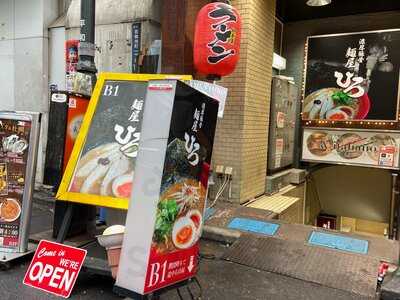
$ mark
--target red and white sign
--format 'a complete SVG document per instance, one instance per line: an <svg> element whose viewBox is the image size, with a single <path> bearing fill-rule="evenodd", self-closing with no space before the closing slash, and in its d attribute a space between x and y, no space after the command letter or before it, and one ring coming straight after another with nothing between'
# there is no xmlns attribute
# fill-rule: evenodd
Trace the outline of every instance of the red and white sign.
<svg viewBox="0 0 400 300"><path fill-rule="evenodd" d="M41 240L39 244L31 263L27 271L23 282L24 284L65 298L69 297L76 281L86 255L86 250L72 247L44 240Z"/></svg>
<svg viewBox="0 0 400 300"><path fill-rule="evenodd" d="M393 167L394 163L394 159L396 151L396 147L394 146L382 146L380 147L379 156L379 160L378 164L381 166Z"/></svg>
<svg viewBox="0 0 400 300"><path fill-rule="evenodd" d="M196 275L198 262L197 259L199 251L199 246L197 242L194 246L189 249L170 253L165 255L158 255L158 253L152 249L148 266L144 291L146 294L186 279Z"/></svg>
<svg viewBox="0 0 400 300"><path fill-rule="evenodd" d="M150 82L146 95L140 145L136 163L132 194L126 222L126 227L115 287L144 295L185 280L195 276L198 268L199 241L201 237L209 172L218 111L218 101L179 81L163 81L156 84L170 84L174 88L170 90L156 90L149 88L155 84ZM154 111L157 111L157 118L154 118ZM153 138L156 131L157 138Z"/></svg>

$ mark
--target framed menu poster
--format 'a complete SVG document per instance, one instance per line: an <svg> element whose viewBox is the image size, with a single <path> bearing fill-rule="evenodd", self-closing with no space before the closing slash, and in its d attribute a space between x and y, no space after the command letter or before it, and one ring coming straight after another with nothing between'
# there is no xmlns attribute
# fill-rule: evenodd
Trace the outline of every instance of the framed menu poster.
<svg viewBox="0 0 400 300"><path fill-rule="evenodd" d="M39 135L39 113L0 112L0 251L5 252L24 252L27 250L28 236L28 229L30 222L32 196L35 180L36 161Z"/></svg>
<svg viewBox="0 0 400 300"><path fill-rule="evenodd" d="M333 129L317 128L304 128L303 137L302 161L347 165L362 166L386 169L392 169L396 170L400 169L399 162L400 140L400 133L395 131L380 131L380 132L365 130Z"/></svg>
<svg viewBox="0 0 400 300"><path fill-rule="evenodd" d="M398 122L400 90L399 89L400 57L397 53L400 46L400 29L314 36L308 37L306 47L302 116L303 120L327 120L339 123L352 121L359 122L364 121Z"/></svg>
<svg viewBox="0 0 400 300"><path fill-rule="evenodd" d="M127 209L132 187L132 183L141 131L142 116L148 81L155 79L164 79L173 78L185 80L190 80L191 76L151 74L133 74L101 73L98 79L90 101L59 189L56 198L61 200L121 209ZM154 111L155 117L158 111Z"/></svg>

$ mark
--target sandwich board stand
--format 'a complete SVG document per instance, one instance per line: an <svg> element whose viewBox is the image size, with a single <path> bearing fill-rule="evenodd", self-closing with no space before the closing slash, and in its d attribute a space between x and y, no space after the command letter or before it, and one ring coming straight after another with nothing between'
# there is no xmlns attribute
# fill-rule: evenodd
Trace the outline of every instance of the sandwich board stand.
<svg viewBox="0 0 400 300"><path fill-rule="evenodd" d="M74 205L82 205L97 206L117 209L123 212L127 210L132 184L132 179L140 136L142 116L148 81L154 79L176 78L190 80L192 76L153 74L134 74L100 73L90 101L57 193L57 201L64 202L68 205L57 234L57 242L70 242L73 238L66 237L75 213ZM94 256L89 249L84 268L97 273L109 274L110 270L104 257ZM92 239L84 246L88 249L93 248L95 253L100 253L96 248L95 233L92 233ZM126 221L122 219L121 224ZM105 249L100 249L103 253Z"/></svg>
<svg viewBox="0 0 400 300"><path fill-rule="evenodd" d="M146 299L149 294L158 295L166 289L177 288L187 284L195 277L198 268L199 240L201 235L207 188L218 110L218 102L210 97L180 81L174 80L149 81L145 102L140 143L133 180L133 187L127 218L115 288L116 293L135 299Z"/></svg>
<svg viewBox="0 0 400 300"><path fill-rule="evenodd" d="M28 243L30 221L32 206L32 197L35 181L36 164L40 129L40 114L28 112L2 112L0 114L0 139L1 143L0 150L0 265L1 269L8 269L11 265L12 261L24 256L32 253L35 249L35 245Z"/></svg>

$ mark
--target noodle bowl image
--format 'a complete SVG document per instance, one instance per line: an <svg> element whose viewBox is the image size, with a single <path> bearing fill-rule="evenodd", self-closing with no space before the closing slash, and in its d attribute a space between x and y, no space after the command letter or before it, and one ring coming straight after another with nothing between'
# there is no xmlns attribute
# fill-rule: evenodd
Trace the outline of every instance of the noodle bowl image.
<svg viewBox="0 0 400 300"><path fill-rule="evenodd" d="M346 93L339 88L323 88L308 95L304 100L302 116L304 120L325 119L335 121L358 120L366 119L370 109L370 99L366 93L362 96L358 98L352 98L349 93Z"/></svg>
<svg viewBox="0 0 400 300"><path fill-rule="evenodd" d="M2 220L8 222L12 222L18 219L21 213L21 207L19 203L16 199L10 198L6 198L0 205L0 216Z"/></svg>
<svg viewBox="0 0 400 300"><path fill-rule="evenodd" d="M368 156L374 161L378 161L381 147L388 146L392 146L396 147L396 142L391 136L383 134L379 134L370 138L370 142L371 142L373 146L371 151L368 152Z"/></svg>
<svg viewBox="0 0 400 300"><path fill-rule="evenodd" d="M324 132L316 132L312 134L307 138L307 147L309 151L313 154L317 156L325 156L332 152L332 151L334 147L333 143L332 138L328 133Z"/></svg>

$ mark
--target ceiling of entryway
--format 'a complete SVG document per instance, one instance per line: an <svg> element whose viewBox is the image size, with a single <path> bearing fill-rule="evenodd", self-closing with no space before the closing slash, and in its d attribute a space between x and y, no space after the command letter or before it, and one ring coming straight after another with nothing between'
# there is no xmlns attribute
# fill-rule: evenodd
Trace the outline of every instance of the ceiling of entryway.
<svg viewBox="0 0 400 300"><path fill-rule="evenodd" d="M332 17L357 14L378 12L394 10L400 10L400 0L332 0L332 4L322 7L311 7L306 5L306 0L277 0L277 14L278 18L285 22L289 22L303 20L315 19L319 18Z"/></svg>

